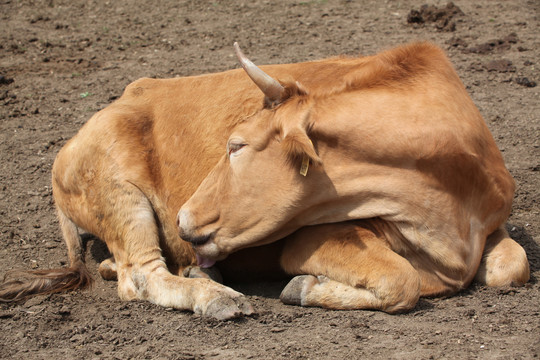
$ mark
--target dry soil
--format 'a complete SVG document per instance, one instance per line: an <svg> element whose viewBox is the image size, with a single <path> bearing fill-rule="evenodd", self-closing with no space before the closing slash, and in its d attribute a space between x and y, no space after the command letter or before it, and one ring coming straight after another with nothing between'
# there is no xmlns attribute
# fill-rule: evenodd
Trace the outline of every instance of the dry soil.
<svg viewBox="0 0 540 360"><path fill-rule="evenodd" d="M372 311L334 311L286 306L277 299L284 283L232 284L249 296L259 315L233 321L220 322L184 312L161 308L145 302L121 302L116 295L116 283L102 280L95 270L107 252L97 239L86 236L87 260L96 282L92 290L38 297L16 306L0 305L0 358L31 359L69 358L76 359L237 359L403 359L447 358L524 359L538 358L540 351L540 253L539 198L540 143L539 104L540 59L539 2L535 0L495 1L490 0L456 1L457 9L436 0L423 9L420 1L338 0L272 1L80 0L0 0L0 227L0 274L12 269L41 269L65 265L67 258L55 215L50 184L50 171L56 153L92 114L118 98L126 85L140 77L176 77L238 68L231 45L236 40L257 64L306 61L337 55L371 54L413 40L431 40L446 50L493 134L517 185L513 211L507 226L511 236L527 249L532 275L530 283L520 288L492 289L477 284L449 299L422 299L411 313L394 316Z"/></svg>

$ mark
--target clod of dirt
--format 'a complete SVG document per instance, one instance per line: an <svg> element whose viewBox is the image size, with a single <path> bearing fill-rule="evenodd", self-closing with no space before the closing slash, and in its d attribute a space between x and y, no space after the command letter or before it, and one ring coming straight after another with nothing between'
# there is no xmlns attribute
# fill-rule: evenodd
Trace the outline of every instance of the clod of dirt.
<svg viewBox="0 0 540 360"><path fill-rule="evenodd" d="M0 319L6 319L11 318L15 315L13 313L6 311L0 311Z"/></svg>
<svg viewBox="0 0 540 360"><path fill-rule="evenodd" d="M460 47L465 48L468 46L468 43L464 40L461 38L457 37L453 37L446 42L446 43L452 47L456 47L456 48Z"/></svg>
<svg viewBox="0 0 540 360"><path fill-rule="evenodd" d="M487 42L465 50L466 54L467 53L487 54L496 51L502 52L511 48L511 44L516 44L519 40L516 33L512 33L502 39L495 39Z"/></svg>
<svg viewBox="0 0 540 360"><path fill-rule="evenodd" d="M6 77L2 75L0 75L0 85L7 85L13 83L14 80L11 78Z"/></svg>
<svg viewBox="0 0 540 360"><path fill-rule="evenodd" d="M537 83L534 81L532 81L525 77L520 77L514 79L517 84L527 87L536 87Z"/></svg>
<svg viewBox="0 0 540 360"><path fill-rule="evenodd" d="M474 62L473 64L472 62L468 68L469 71L476 72L481 72L485 71L485 66L481 64L483 63L478 62Z"/></svg>
<svg viewBox="0 0 540 360"><path fill-rule="evenodd" d="M63 306L58 310L58 314L63 315L70 315L71 313L71 311L69 307L64 305L65 306Z"/></svg>
<svg viewBox="0 0 540 360"><path fill-rule="evenodd" d="M501 60L493 60L483 66L488 70L486 71L495 71L503 73L510 72L514 72L516 71L516 67L511 64L513 63L509 60L503 59L499 59Z"/></svg>
<svg viewBox="0 0 540 360"><path fill-rule="evenodd" d="M433 5L429 5L425 4L421 6L420 10L416 10L414 9L410 11L407 17L407 23L415 25L421 25L427 23L435 23L435 27L439 30L446 31L456 31L456 22L454 18L464 15L461 9L452 2L448 2L446 7L438 8Z"/></svg>
<svg viewBox="0 0 540 360"><path fill-rule="evenodd" d="M38 22L43 21L45 22L50 20L50 18L42 15L39 15L30 19L30 23L33 24Z"/></svg>
<svg viewBox="0 0 540 360"><path fill-rule="evenodd" d="M503 41L514 44L518 42L519 40L516 33L512 33L510 34L504 38L503 37Z"/></svg>

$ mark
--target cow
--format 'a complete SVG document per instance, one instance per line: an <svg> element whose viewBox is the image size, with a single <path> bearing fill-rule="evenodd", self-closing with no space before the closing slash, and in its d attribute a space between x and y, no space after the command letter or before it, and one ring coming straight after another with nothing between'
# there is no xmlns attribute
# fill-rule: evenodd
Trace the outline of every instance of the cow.
<svg viewBox="0 0 540 360"><path fill-rule="evenodd" d="M280 295L284 303L340 309L375 309L393 313L412 309L420 296L449 295L467 286L474 278L490 286L519 285L528 280L529 270L525 252L503 229L510 207L514 186L491 136L442 50L428 43L416 43L368 57L353 58L339 57L297 64L254 66L235 45L243 69L176 79L140 79L129 85L118 100L93 116L59 152L52 169L53 195L71 266L67 268L29 272L30 280L9 280L0 286L0 301L18 301L34 295L87 287L92 281L85 264L80 228L104 241L113 257L102 262L98 270L104 279L118 279L118 295L123 300L140 299L225 320L254 312L245 296L210 279L206 272L217 260L219 269L226 275L285 273L294 277Z"/></svg>

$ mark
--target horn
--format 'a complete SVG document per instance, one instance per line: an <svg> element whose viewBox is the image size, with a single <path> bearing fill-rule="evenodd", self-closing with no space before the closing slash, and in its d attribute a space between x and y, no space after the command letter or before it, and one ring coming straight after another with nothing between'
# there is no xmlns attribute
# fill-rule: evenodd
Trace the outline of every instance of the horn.
<svg viewBox="0 0 540 360"><path fill-rule="evenodd" d="M263 71L247 58L241 50L237 42L235 42L233 46L234 46L235 52L243 68L256 85L257 85L269 100L273 102L281 100L281 98L284 88L278 81L274 79Z"/></svg>

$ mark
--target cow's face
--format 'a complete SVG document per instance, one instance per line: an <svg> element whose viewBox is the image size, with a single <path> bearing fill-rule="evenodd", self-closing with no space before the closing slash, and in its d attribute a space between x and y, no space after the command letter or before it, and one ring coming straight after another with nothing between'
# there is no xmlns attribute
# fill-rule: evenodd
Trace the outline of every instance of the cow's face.
<svg viewBox="0 0 540 360"><path fill-rule="evenodd" d="M275 107L267 107L238 125L232 132L220 161L178 213L178 223L181 237L193 243L197 253L204 259L219 259L236 250L273 241L297 229L297 216L317 195L313 191L324 178L321 161L315 149L315 139L310 139L310 134L312 115L312 103L308 96L299 89L286 89L296 94Z"/></svg>

